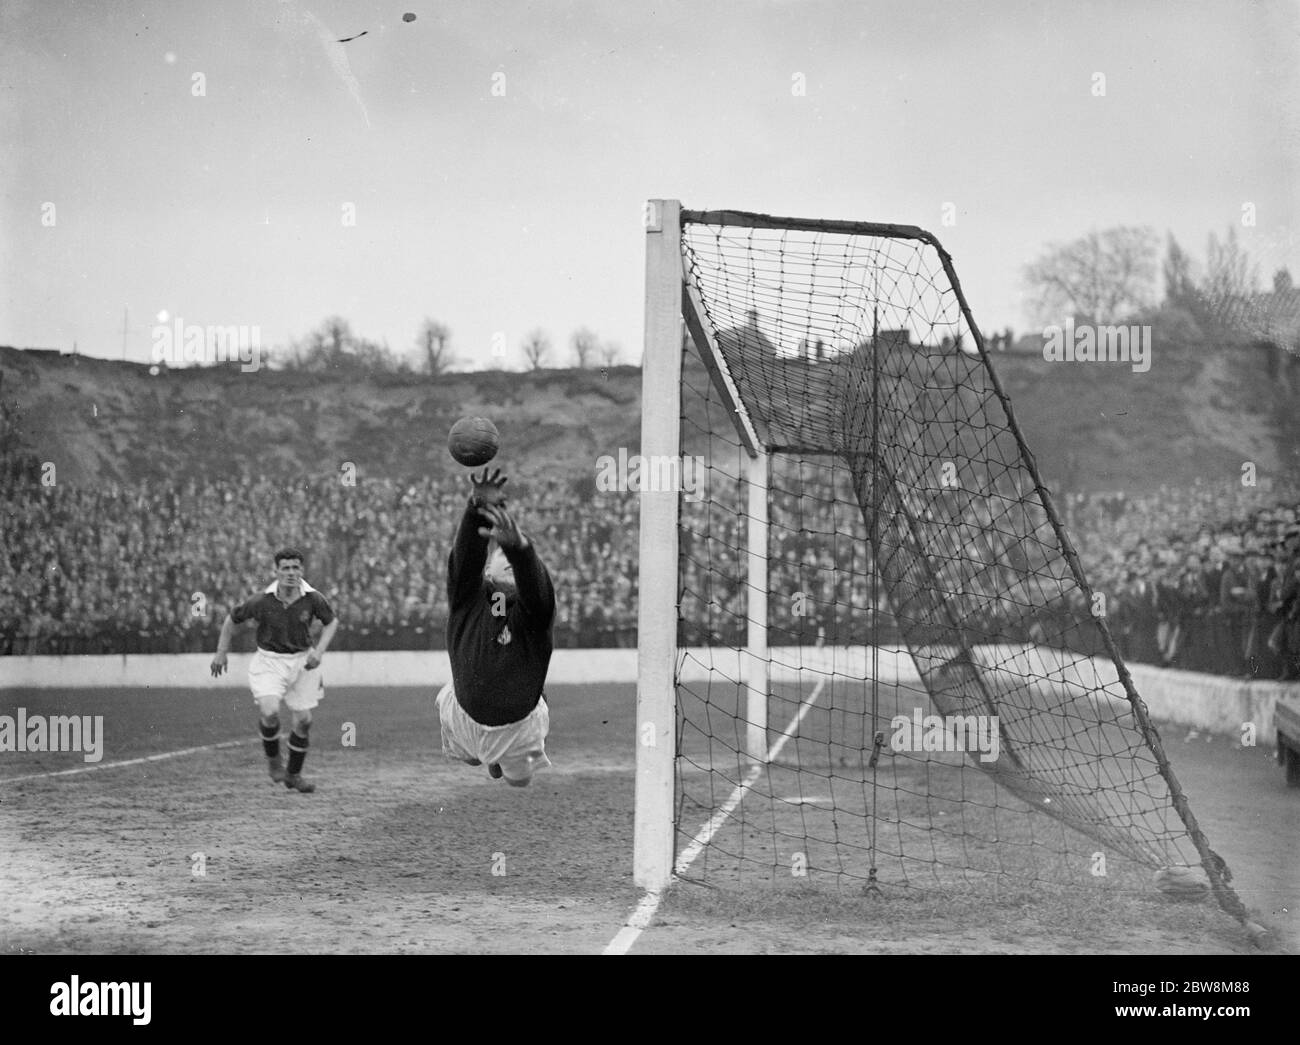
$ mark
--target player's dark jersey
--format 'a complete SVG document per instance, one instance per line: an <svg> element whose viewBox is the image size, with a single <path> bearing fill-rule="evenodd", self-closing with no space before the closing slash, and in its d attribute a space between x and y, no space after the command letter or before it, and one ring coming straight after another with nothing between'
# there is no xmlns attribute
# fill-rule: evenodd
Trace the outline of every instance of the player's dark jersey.
<svg viewBox="0 0 1300 1045"><path fill-rule="evenodd" d="M287 606L276 597L274 585L266 591L233 608L229 613L233 622L239 625L250 619L258 622L256 641L259 648L278 653L297 653L311 648L310 627L313 617L327 626L336 616L326 599L317 591L304 584L302 596Z"/></svg>
<svg viewBox="0 0 1300 1045"><path fill-rule="evenodd" d="M483 726L498 726L520 721L533 710L542 694L553 646L552 629L556 601L550 576L531 545L523 550L504 550L514 570L517 592L501 598L483 576L489 540L477 532L483 521L471 504L462 519L449 560L449 612L447 639L455 696L468 715ZM493 614L494 607L505 612Z"/></svg>

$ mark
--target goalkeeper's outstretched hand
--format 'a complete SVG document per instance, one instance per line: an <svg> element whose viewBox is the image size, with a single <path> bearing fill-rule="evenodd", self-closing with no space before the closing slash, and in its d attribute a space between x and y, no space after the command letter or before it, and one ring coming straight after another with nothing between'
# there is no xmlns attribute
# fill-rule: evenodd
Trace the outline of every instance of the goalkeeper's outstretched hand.
<svg viewBox="0 0 1300 1045"><path fill-rule="evenodd" d="M508 477L502 475L500 468L490 471L486 467L479 473L470 475L473 491L471 499L475 507L480 508L491 506L504 506L507 499L503 489L504 484L508 481Z"/></svg>
<svg viewBox="0 0 1300 1045"><path fill-rule="evenodd" d="M495 539L502 549L521 549L528 546L527 538L521 533L513 519L504 506L487 506L479 509L479 514L492 523L491 527L480 527L478 532L482 536Z"/></svg>

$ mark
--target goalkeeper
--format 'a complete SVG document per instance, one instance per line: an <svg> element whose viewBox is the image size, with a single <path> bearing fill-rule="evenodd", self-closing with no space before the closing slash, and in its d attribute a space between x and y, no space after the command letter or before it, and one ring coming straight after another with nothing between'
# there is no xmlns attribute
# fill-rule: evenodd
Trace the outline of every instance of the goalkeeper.
<svg viewBox="0 0 1300 1045"><path fill-rule="evenodd" d="M518 788L529 785L534 772L551 764L544 751L550 716L543 689L551 655L555 600L551 579L530 539L520 531L507 509L501 471L471 475L473 491L457 531L448 566L449 613L447 639L452 679L436 696L444 753L474 766L486 764L490 775Z"/></svg>

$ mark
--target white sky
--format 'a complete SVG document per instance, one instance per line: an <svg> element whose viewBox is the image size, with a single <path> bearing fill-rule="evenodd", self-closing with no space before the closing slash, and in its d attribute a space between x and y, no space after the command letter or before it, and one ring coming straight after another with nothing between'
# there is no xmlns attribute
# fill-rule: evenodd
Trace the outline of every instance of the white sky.
<svg viewBox="0 0 1300 1045"><path fill-rule="evenodd" d="M1300 16L1295 3L864 2L824 0L614 2L190 0L0 0L0 343L121 356L123 308L130 308L129 358L146 361L158 311L201 325L258 325L265 345L303 335L331 313L346 316L357 333L406 350L426 314L450 325L454 350L472 364L489 365L493 334L506 334L509 366L523 366L517 345L531 327L545 328L567 364L569 333L583 324L640 358L644 253L640 206L646 197L680 197L686 206L918 224L936 233L952 255L977 320L987 330L1025 327L1020 268L1048 243L1114 224L1149 224L1203 258L1207 234L1235 224L1265 283L1283 263L1300 279ZM1240 228L1243 203L1255 204L1258 226ZM944 203L956 204L956 226L941 225ZM343 204L356 205L356 227L342 226ZM55 203L57 225L41 225L44 203ZM493 74L505 74L505 97L491 96ZM191 95L194 73L206 77L206 97ZM793 74L806 76L806 97L792 95ZM1105 97L1091 93L1096 72L1106 75ZM324 40L369 32L342 46Z"/></svg>

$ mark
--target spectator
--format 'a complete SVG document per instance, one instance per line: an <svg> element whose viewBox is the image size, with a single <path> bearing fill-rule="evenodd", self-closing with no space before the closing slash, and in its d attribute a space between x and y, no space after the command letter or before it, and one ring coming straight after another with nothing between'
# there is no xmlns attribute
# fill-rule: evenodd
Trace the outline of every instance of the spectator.
<svg viewBox="0 0 1300 1045"><path fill-rule="evenodd" d="M1269 644L1274 631L1282 621L1273 610L1274 582L1286 572L1287 557L1282 545L1277 543L1274 555L1270 557L1258 552L1252 556L1251 590L1253 597L1253 619L1250 626L1246 649L1246 658L1250 677L1258 679L1275 679L1281 674L1283 663L1279 653ZM1277 583L1276 592L1280 597L1281 584Z"/></svg>
<svg viewBox="0 0 1300 1045"><path fill-rule="evenodd" d="M1215 644L1219 659L1213 670L1223 674L1242 677L1248 677L1245 657L1246 643L1254 601L1254 596L1246 566L1246 556L1240 538L1221 544L1225 558L1217 592L1217 636Z"/></svg>
<svg viewBox="0 0 1300 1045"><path fill-rule="evenodd" d="M1292 553L1288 555L1285 569L1278 574L1276 596L1270 603L1280 622L1274 629L1270 645L1282 660L1282 671L1278 679L1286 681L1300 677L1300 558Z"/></svg>

